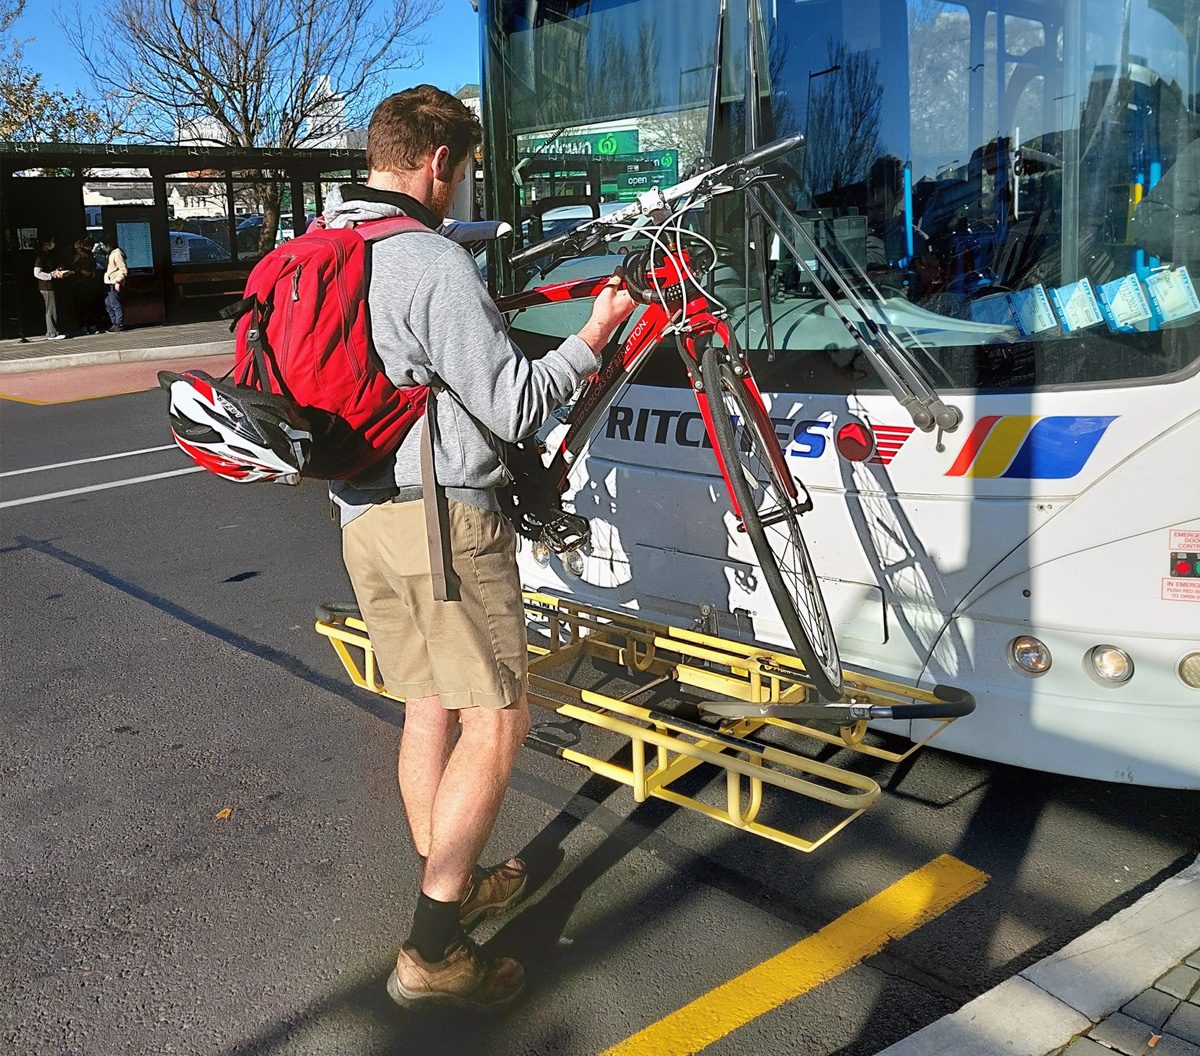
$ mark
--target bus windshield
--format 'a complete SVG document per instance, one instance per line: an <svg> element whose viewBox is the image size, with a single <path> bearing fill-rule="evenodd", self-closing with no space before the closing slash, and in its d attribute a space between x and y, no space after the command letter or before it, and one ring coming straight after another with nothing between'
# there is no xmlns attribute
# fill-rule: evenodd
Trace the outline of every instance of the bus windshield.
<svg viewBox="0 0 1200 1056"><path fill-rule="evenodd" d="M726 0L484 0L488 214L520 226L560 201L628 202L648 186L675 183L705 155L719 162L776 137L803 132L808 145L779 164L780 225L819 244L942 390L1013 390L1162 382L1198 368L1200 304L1194 284L1200 264L1200 0ZM880 388L872 368L818 297L804 252L807 239L768 236L765 285L745 248L752 237L740 202L712 205L707 222L722 254L712 288L738 324L760 380L777 388L838 393ZM558 324L529 311L519 325L548 335ZM501 270L499 284L519 287L530 276ZM757 75L746 78L748 41Z"/></svg>

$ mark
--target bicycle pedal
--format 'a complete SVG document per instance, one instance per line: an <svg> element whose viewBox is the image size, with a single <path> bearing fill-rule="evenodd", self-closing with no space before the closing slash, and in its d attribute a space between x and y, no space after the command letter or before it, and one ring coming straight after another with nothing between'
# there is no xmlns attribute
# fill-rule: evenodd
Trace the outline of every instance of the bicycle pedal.
<svg viewBox="0 0 1200 1056"><path fill-rule="evenodd" d="M541 539L552 552L560 555L580 549L590 540L590 525L586 518L573 514L563 513L542 527Z"/></svg>

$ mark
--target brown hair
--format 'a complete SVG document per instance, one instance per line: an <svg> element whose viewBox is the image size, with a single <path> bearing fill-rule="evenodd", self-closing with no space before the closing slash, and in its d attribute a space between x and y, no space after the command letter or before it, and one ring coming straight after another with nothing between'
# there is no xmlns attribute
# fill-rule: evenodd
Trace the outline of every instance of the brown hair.
<svg viewBox="0 0 1200 1056"><path fill-rule="evenodd" d="M389 96L376 107L369 123L366 148L368 168L377 171L410 171L417 168L442 145L448 146L450 166L457 167L482 140L482 128L474 113L464 103L432 85L424 84Z"/></svg>

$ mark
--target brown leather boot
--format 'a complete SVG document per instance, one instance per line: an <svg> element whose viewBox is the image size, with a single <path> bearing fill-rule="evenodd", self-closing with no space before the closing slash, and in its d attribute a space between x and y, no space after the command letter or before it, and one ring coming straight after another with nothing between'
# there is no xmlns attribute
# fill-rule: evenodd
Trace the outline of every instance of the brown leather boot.
<svg viewBox="0 0 1200 1056"><path fill-rule="evenodd" d="M499 957L489 963L482 962L477 949L469 939L464 938L460 944L452 948L441 962L426 962L413 946L406 944L401 949L396 965L387 982L388 995L400 1005L428 1004L491 1009L503 1007L519 995L524 985L524 970L513 958Z"/></svg>
<svg viewBox="0 0 1200 1056"><path fill-rule="evenodd" d="M490 868L476 867L467 890L460 900L460 924L464 931L468 931L479 922L500 915L517 902L524 890L527 879L526 865L519 858L513 858Z"/></svg>

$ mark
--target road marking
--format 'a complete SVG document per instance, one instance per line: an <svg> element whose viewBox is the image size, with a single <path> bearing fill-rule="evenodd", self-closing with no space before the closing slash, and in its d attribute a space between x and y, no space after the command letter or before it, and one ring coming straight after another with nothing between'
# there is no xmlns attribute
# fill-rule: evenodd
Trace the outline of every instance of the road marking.
<svg viewBox="0 0 1200 1056"><path fill-rule="evenodd" d="M69 403L105 398L122 395L131 395L152 390L155 386L148 385L143 388L132 390L123 390L116 392L106 392L54 400L40 400L12 395L0 392L0 400L6 400L39 407L57 406Z"/></svg>
<svg viewBox="0 0 1200 1056"><path fill-rule="evenodd" d="M204 467L196 466L177 470L116 481L19 499L0 501L0 508L6 508L115 488L139 483L204 471Z"/></svg>
<svg viewBox="0 0 1200 1056"><path fill-rule="evenodd" d="M169 450L176 450L178 445L172 444L160 446L74 460L23 469L0 472L0 477L6 477L42 471L46 471L78 465Z"/></svg>
<svg viewBox="0 0 1200 1056"><path fill-rule="evenodd" d="M601 1056L691 1056L748 1022L830 980L879 951L889 940L901 938L939 915L963 899L985 887L988 875L950 856L944 854L786 950L724 984L604 1052Z"/></svg>

